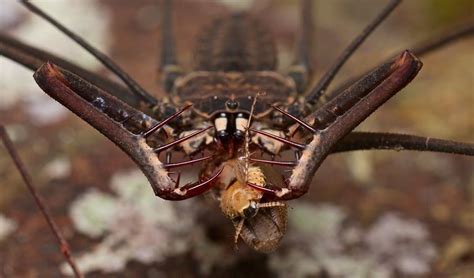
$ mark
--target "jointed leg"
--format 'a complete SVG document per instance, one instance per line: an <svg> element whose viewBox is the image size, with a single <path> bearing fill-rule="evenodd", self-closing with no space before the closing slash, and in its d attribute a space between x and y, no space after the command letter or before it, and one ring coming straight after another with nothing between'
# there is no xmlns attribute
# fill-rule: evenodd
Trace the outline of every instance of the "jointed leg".
<svg viewBox="0 0 474 278"><path fill-rule="evenodd" d="M313 0L301 0L300 9L300 28L297 40L296 47L295 56L292 64L288 70L288 75L295 80L297 91L303 93L306 86L309 80L307 79L312 75L311 52L314 51L313 46L313 35L314 31L313 24Z"/></svg>
<svg viewBox="0 0 474 278"><path fill-rule="evenodd" d="M474 144L441 139L429 137L418 136L405 134L374 132L356 132L350 133L338 142L331 150L331 154L351 151L370 150L394 150L398 151L402 150L425 151L474 156ZM293 167L297 165L299 159L297 151L295 160L285 161L261 159L257 158L250 158L250 162L261 163L283 167ZM284 138L276 138L277 141L287 142L288 146L292 146L298 149L303 149L304 145L296 143ZM266 133L252 128L252 131L262 134ZM267 133L268 137L275 138L276 136Z"/></svg>
<svg viewBox="0 0 474 278"><path fill-rule="evenodd" d="M22 4L31 11L36 14L43 18L80 45L100 61L105 66L118 76L129 88L130 90L144 101L149 105L152 106L157 104L157 100L147 92L134 80L112 60L103 53L91 45L82 38L68 29L57 21L48 15L36 6L26 0L21 0Z"/></svg>
<svg viewBox="0 0 474 278"><path fill-rule="evenodd" d="M413 53L419 57L430 53L450 44L464 38L474 35L474 22L468 25L461 28L452 30L446 33L439 37L425 41L407 49L411 49Z"/></svg>
<svg viewBox="0 0 474 278"><path fill-rule="evenodd" d="M175 43L173 38L172 19L172 0L163 0L163 6L162 8L163 12L161 16L161 41L160 70L163 75L163 81L165 90L169 93L172 89L176 78L182 74L181 69L178 65L176 57Z"/></svg>
<svg viewBox="0 0 474 278"><path fill-rule="evenodd" d="M38 69L45 63L49 61L71 72L73 72L90 82L103 89L110 92L117 97L134 107L139 107L139 104L142 99L131 93L129 89L117 83L92 72L43 50L30 46L4 34L0 34L0 55L8 58L34 71Z"/></svg>
<svg viewBox="0 0 474 278"><path fill-rule="evenodd" d="M405 150L428 151L474 156L474 144L445 140L434 138L402 134L367 132L352 132L336 144L331 151L331 153L335 153L359 150L385 149L390 150Z"/></svg>
<svg viewBox="0 0 474 278"><path fill-rule="evenodd" d="M66 260L71 267L75 276L78 277L83 277L82 273L79 270L72 255L69 245L65 238L50 214L49 211L44 202L43 199L36 190L32 180L25 166L19 156L11 140L8 135L4 126L0 124L0 137L4 144L9 154L13 160L23 179L28 189L32 195L36 203L51 229L58 242L60 246L60 249Z"/></svg>
<svg viewBox="0 0 474 278"><path fill-rule="evenodd" d="M341 54L335 62L314 87L309 89L305 100L309 103L313 105L317 103L319 98L323 96L327 88L330 84L332 80L337 73L354 52L365 40L376 28L383 20L387 18L394 9L400 4L401 0L390 0L389 4L384 8L372 22L364 29L362 33L355 38L351 43Z"/></svg>
<svg viewBox="0 0 474 278"><path fill-rule="evenodd" d="M419 43L410 47L404 49L408 49L418 57L420 58L424 55L430 54L434 51L438 50L443 47L447 46L461 39L469 37L474 35L474 25L472 23L468 25L458 29L452 30L448 32L443 35L429 40L425 42ZM348 78L348 80L344 82L335 89L325 94L325 96L319 99L315 106L318 107L330 100L336 96L345 89L358 80L370 72L371 70L359 75Z"/></svg>

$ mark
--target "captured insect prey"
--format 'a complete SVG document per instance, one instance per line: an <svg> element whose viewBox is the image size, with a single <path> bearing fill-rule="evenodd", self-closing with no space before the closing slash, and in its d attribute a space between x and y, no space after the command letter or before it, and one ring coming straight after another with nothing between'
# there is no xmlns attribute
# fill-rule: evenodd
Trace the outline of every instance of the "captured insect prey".
<svg viewBox="0 0 474 278"><path fill-rule="evenodd" d="M235 245L241 236L245 243L258 251L265 252L271 252L277 248L286 231L287 221L287 205L281 201L262 201L263 192L249 186L248 183L256 184L260 186L264 187L266 183L265 177L260 167L252 166L248 168L248 177L246 182L238 178L222 192L221 197L220 205L223 212L227 217L231 219L236 228L235 241Z"/></svg>
<svg viewBox="0 0 474 278"><path fill-rule="evenodd" d="M112 147L123 152L136 168L142 171L157 198L181 204L192 198L204 195L217 207L216 211L235 233L226 235L227 249L237 255L231 248L238 247L254 254L275 252L283 245L291 229L291 204L300 202L305 194L318 191L318 184L312 183L314 176L325 171L320 167L331 154L363 150L407 150L444 153L461 156L474 156L474 143L406 134L353 131L364 121L393 97L404 90L424 70L423 57L447 44L474 35L474 23L469 23L426 43L404 48L364 73L349 78L334 88L330 86L336 76L346 77L338 73L360 46L400 4L402 0L384 0L379 11L368 20L365 27L319 76L313 64L316 48L326 40L315 40L314 0L299 0L298 26L291 63L284 69L278 68L277 36L265 23L263 11L259 16L251 12L224 12L205 24L188 47L192 50L192 66L186 65L174 39L181 35L176 29L187 22L173 14L173 9L182 5L181 1L163 0L159 6L159 69L164 97L148 91L111 58L69 28L33 1L19 1L34 16L47 22L97 59L115 78L110 79L43 50L30 46L7 34L0 33L0 55L34 71L33 77L41 90L94 129L113 143ZM0 136L60 244L61 250L77 278L84 275L75 263L73 253L48 211L49 206L36 190L33 181L15 150L14 144L20 150L24 146L10 139L7 132L15 123L8 118L0 120ZM141 10L144 16L138 24L145 24L151 17ZM80 165L89 172L95 166ZM455 109L472 109L469 104ZM144 46L137 42L135 52ZM188 232L198 234L201 230L197 229ZM107 169L117 166L111 162Z"/></svg>

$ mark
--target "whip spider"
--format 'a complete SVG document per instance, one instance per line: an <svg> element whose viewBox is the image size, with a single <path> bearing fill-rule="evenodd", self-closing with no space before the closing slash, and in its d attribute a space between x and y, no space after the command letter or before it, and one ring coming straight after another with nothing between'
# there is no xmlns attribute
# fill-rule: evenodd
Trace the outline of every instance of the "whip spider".
<svg viewBox="0 0 474 278"><path fill-rule="evenodd" d="M332 89L329 85L345 63L373 31L394 11L401 1L395 0L387 1L386 5L351 42L320 77L316 79L312 56L317 43L313 38L313 1L301 1L300 23L292 64L282 72L276 69L277 58L275 44L272 37L265 27L252 17L239 12L215 20L200 34L195 47L195 65L190 72L180 67L172 28L171 1L163 1L161 20L160 68L166 97L158 98L146 90L111 59L33 4L27 1L21 1L26 8L45 19L93 55L124 84L117 83L44 51L34 48L6 35L0 35L0 54L35 71L34 77L39 86L49 95L99 131L124 151L138 166L148 179L156 195L167 200L183 200L212 191L218 200L229 190L236 181L248 191L257 192L258 198L232 196L225 199L238 203L227 215L237 227L237 239L240 235L247 244L260 251L274 251L284 234L286 219L267 224L259 209L267 213L267 218L276 219L286 201L299 198L310 190L311 180L325 159L331 154L359 150L408 150L440 152L474 156L474 144L420 136L379 132L361 132L353 130L377 109L411 82L422 68L422 57L448 44L474 34L474 24L467 25L422 44L402 50L367 72L351 78ZM37 199L61 245L61 249L78 276L82 276L73 261L68 247L39 199ZM2 125L2 138L36 198L32 183ZM279 184L266 182L258 167L269 165L283 168ZM197 180L182 185L180 168L191 165L200 169ZM252 182L238 171L247 172L250 163L262 178L257 184ZM189 159L177 160L172 155L177 151ZM265 232L275 232L275 238L265 238ZM264 92L264 96L255 101L256 94Z"/></svg>

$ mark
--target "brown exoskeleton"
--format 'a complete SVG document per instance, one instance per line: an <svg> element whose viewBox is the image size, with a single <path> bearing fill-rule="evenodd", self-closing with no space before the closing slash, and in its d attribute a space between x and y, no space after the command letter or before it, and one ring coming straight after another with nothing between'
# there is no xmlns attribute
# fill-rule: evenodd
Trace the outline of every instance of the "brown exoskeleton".
<svg viewBox="0 0 474 278"><path fill-rule="evenodd" d="M253 215L259 203L280 204L281 201L299 198L309 190L310 181L321 164L328 155L338 152L369 149L405 149L474 155L474 145L465 143L400 134L353 132L354 128L415 78L422 65L418 57L448 42L473 33L473 26L451 33L439 40L410 51L404 51L339 89L327 91L329 84L344 63L372 31L396 8L400 1L392 0L342 54L316 85L309 84L311 73L310 53L312 49L312 1L302 1L301 30L293 64L285 73L276 70L276 51L271 36L256 20L245 14L237 14L215 21L200 37L196 51L196 64L192 72L186 73L178 66L171 27L170 1L165 1L162 23L161 67L168 96L160 101L143 89L110 59L30 3L23 1L26 7L46 19L81 45L101 61L125 83L125 87L74 65L46 52L27 46L11 38L1 35L0 40L0 53L36 71L34 77L39 86L49 95L87 122L112 141L133 159L147 177L156 195L167 200L182 200L196 196L212 189L222 192L223 211L238 222L237 227L245 224L240 217L250 222L254 221L257 228L265 227L263 216L247 217L245 211L250 208L248 215ZM225 184L224 190L213 188L222 181L223 166L237 158L244 143L245 126L250 126L250 154L258 150L275 157L286 151L293 153L295 158L289 161L268 160L261 157L252 157L248 160L255 165L245 168L256 175L250 179L235 179ZM263 182L265 175L260 174L260 166L265 164L291 168L290 174L279 184ZM198 181L181 186L179 172L173 169L197 163L204 163ZM266 247L258 247L250 238L254 235L258 244L268 241L263 234L247 235L245 230L237 230L246 242L257 250L267 251L274 248L272 242ZM187 161L173 161L172 152L181 152L187 155L205 154ZM252 102L258 91L265 91L267 95L255 104L255 112L251 113ZM238 202L235 192L244 192L246 203ZM286 209L279 205L270 210ZM280 240L283 232L275 237Z"/></svg>

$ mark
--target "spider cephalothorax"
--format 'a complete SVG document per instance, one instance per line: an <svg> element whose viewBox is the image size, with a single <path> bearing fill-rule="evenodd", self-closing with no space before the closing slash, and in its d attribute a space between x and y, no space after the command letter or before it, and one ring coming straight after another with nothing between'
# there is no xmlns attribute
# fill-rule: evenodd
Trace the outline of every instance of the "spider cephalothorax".
<svg viewBox="0 0 474 278"><path fill-rule="evenodd" d="M239 235L256 250L265 251L273 250L279 243L286 227L286 205L281 201L298 198L308 191L313 176L326 157L335 152L368 149L408 149L474 155L474 145L470 144L408 135L353 132L354 128L415 78L422 65L417 57L453 40L472 34L474 30L472 25L431 43L411 50L405 50L339 89L327 91L329 84L343 64L365 39L399 4L401 0L391 0L381 12L340 56L318 83L310 85L312 71L310 55L312 48L312 0L303 0L301 7L301 28L293 64L284 72L277 72L275 44L266 29L250 16L240 13L216 20L199 36L195 54L196 63L192 72L185 73L177 63L171 25L170 1L164 1L162 20L161 68L168 97L158 100L143 89L111 60L26 0L24 5L56 26L95 56L128 86L124 87L45 52L25 45L8 37L0 36L0 53L36 71L34 78L45 92L91 125L111 140L133 159L147 177L156 195L167 200L182 200L196 196L214 188L221 201L222 210L236 225ZM200 163L199 180L184 185L180 184L180 167ZM263 168L266 164L291 168L282 175L278 184L269 182ZM245 149L245 164L230 169L223 168L242 159L242 149ZM172 156L175 151L191 157L188 161L175 161ZM284 161L274 159L286 151L295 159ZM244 172L253 174L245 178L239 177L242 166ZM269 231L276 235L270 239L262 236ZM269 154L273 159L263 159L259 153ZM244 219L253 226L253 230L246 226ZM255 101L258 92L266 93ZM266 207L263 214L258 208Z"/></svg>

